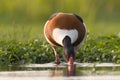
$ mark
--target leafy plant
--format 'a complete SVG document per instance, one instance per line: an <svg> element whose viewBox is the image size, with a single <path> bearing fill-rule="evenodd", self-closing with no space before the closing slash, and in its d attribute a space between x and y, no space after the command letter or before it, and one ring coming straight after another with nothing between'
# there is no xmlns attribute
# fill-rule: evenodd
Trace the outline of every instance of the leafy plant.
<svg viewBox="0 0 120 80"><path fill-rule="evenodd" d="M53 51L48 43L44 41L42 41L38 39L31 39L33 40L25 41L7 40L1 40L0 43L0 64L19 64L36 63L45 63L49 62L54 61L55 58L54 57ZM81 62L109 62L120 63L120 37L118 35L114 34L110 35L102 36L97 37L91 36L89 36L84 44L77 53L76 60L76 61ZM57 50L60 55L61 60L63 60L62 53L61 55L62 50L63 49L59 48Z"/></svg>
<svg viewBox="0 0 120 80"><path fill-rule="evenodd" d="M79 62L97 62L95 61L102 62L111 62L120 63L120 49L119 51L120 47L120 38L117 36L119 35L113 34L109 35L96 37L92 36L94 37L88 37L86 42L80 50L79 50L77 58Z"/></svg>

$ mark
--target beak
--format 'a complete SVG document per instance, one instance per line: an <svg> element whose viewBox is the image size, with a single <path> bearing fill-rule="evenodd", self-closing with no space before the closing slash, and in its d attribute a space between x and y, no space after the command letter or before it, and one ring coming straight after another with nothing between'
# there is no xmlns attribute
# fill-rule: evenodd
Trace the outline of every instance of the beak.
<svg viewBox="0 0 120 80"><path fill-rule="evenodd" d="M74 61L73 57L70 57L68 63L68 65L73 65Z"/></svg>

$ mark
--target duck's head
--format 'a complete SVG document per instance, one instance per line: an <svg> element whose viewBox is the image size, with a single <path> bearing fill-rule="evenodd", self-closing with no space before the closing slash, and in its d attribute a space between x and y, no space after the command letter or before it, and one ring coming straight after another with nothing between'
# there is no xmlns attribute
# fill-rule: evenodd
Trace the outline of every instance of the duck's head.
<svg viewBox="0 0 120 80"><path fill-rule="evenodd" d="M63 40L63 56L66 61L67 61L69 65L73 64L73 63L75 59L75 54L74 49L71 43L71 40L69 36L66 36Z"/></svg>

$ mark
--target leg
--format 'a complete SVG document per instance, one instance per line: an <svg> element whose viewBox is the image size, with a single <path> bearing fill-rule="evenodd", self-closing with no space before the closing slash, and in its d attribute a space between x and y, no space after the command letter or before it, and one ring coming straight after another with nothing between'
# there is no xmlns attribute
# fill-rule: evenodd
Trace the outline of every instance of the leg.
<svg viewBox="0 0 120 80"><path fill-rule="evenodd" d="M54 50L55 60L55 64L60 64L60 61L59 56L56 51L56 47L54 46L52 46L53 52Z"/></svg>

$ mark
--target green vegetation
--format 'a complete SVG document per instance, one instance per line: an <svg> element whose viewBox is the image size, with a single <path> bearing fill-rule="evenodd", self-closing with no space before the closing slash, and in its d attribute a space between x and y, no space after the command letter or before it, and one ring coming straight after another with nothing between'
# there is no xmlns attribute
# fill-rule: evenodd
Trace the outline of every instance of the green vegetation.
<svg viewBox="0 0 120 80"><path fill-rule="evenodd" d="M39 26L43 26L43 23L42 25L32 24L5 24L7 25L3 24L1 25L0 26L0 40L14 40L23 41L30 40L34 38L43 39L43 28Z"/></svg>
<svg viewBox="0 0 120 80"><path fill-rule="evenodd" d="M95 37L88 36L87 40L83 46L78 53L77 59L80 59L77 61L82 62L92 62L96 61L101 62L111 62L120 63L120 45L119 47L120 41L120 34L112 34L110 35Z"/></svg>
<svg viewBox="0 0 120 80"><path fill-rule="evenodd" d="M17 64L32 63L41 63L48 62L54 59L53 58L52 56L50 57L48 56L52 55L51 51L49 46L45 43L42 43L44 42L36 39L35 40L27 41L24 42L12 40L8 41L10 40L6 40L0 41L0 47L1 45L0 50L0 64Z"/></svg>
<svg viewBox="0 0 120 80"><path fill-rule="evenodd" d="M54 57L52 49L51 49L49 44L45 41L43 34L43 28L45 23L50 15L57 12L75 13L81 16L83 19L87 27L88 32L88 36L86 41L85 43L78 52L76 61L81 62L109 62L120 63L120 34L119 35L120 29L120 22L119 24L120 18L120 4L119 6L120 1L118 0L88 0L36 0L0 0L0 65L3 64L15 64L36 63L42 63L54 61ZM58 50L59 53L63 53L60 47ZM63 60L62 55L60 55L62 62Z"/></svg>
<svg viewBox="0 0 120 80"><path fill-rule="evenodd" d="M49 44L40 40L36 39L28 41L22 42L24 41L6 40L1 40L0 43L0 64L17 64L34 63L44 63L54 61L54 55L52 50ZM81 62L107 62L120 63L120 45L119 47L120 41L120 35L112 34L113 35L108 35L100 37L88 37L85 43L78 52L76 57L76 61ZM61 60L63 61L62 53L62 49L60 48L59 47L57 51L59 52Z"/></svg>
<svg viewBox="0 0 120 80"><path fill-rule="evenodd" d="M87 27L88 31L90 31L91 34L100 35L104 35L113 33L120 32L120 23L119 25L120 17L120 12L119 7L120 7L119 3L120 1L118 0L108 0L110 1L104 0L99 0L101 1L95 0L73 0L64 0L66 1L58 0L34 0L36 1L30 0L0 0L0 38L1 40L6 39L28 40L35 38L43 38L43 28L45 23L50 15L57 12L75 13L81 16L83 19Z"/></svg>

